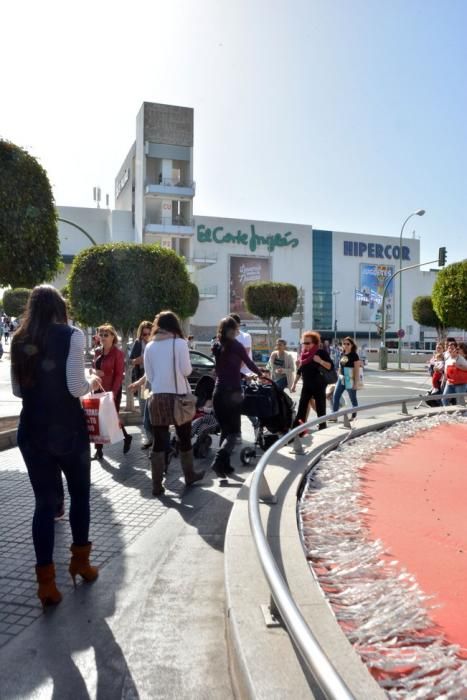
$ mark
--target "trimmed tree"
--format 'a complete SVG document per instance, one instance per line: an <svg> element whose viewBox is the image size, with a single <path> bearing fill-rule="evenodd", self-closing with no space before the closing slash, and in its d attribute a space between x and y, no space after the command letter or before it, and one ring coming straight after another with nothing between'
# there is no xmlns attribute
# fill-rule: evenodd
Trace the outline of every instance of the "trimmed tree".
<svg viewBox="0 0 467 700"><path fill-rule="evenodd" d="M180 314L182 319L187 319L195 315L198 307L200 298L199 294L199 290L197 286L194 282L189 282L188 291L188 297L186 306L184 310Z"/></svg>
<svg viewBox="0 0 467 700"><path fill-rule="evenodd" d="M46 173L38 161L23 149L7 141L0 140L0 286L25 287L32 287L40 283L50 281L54 278L61 265L56 212L51 187Z"/></svg>
<svg viewBox="0 0 467 700"><path fill-rule="evenodd" d="M17 318L22 315L24 311L31 292L31 289L21 288L6 290L3 297L3 308L6 315Z"/></svg>
<svg viewBox="0 0 467 700"><path fill-rule="evenodd" d="M145 245L125 243L99 245L83 250L74 259L68 283L69 294L68 299L76 319L82 324L95 327L106 322L111 323L121 332L124 352L130 334L144 317L151 319L162 310L169 308L183 317L190 305L190 278L183 259L173 251L157 245ZM127 405L131 409L133 397L127 393ZM127 361L126 383L130 378L129 365Z"/></svg>
<svg viewBox="0 0 467 700"><path fill-rule="evenodd" d="M437 330L439 336L442 336L444 329L443 323L436 313L433 307L433 301L431 296L427 295L428 296L419 296L414 299L412 303L412 314L415 321L421 325L433 328Z"/></svg>
<svg viewBox="0 0 467 700"><path fill-rule="evenodd" d="M433 288L432 297L434 310L442 322L445 327L449 327L463 329L467 329L467 305L465 301L467 297L467 258L465 260L452 264L439 271Z"/></svg>
<svg viewBox="0 0 467 700"><path fill-rule="evenodd" d="M296 309L298 297L298 289L293 285L288 283L270 282L255 282L245 286L245 304L248 311L261 319L266 323L268 336L269 350L273 348L278 337L279 326L282 319L291 316Z"/></svg>

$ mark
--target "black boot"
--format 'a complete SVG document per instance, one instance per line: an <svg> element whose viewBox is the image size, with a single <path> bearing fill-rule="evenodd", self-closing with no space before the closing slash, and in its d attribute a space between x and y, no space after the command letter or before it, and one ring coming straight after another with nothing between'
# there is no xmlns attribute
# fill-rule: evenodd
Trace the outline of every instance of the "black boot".
<svg viewBox="0 0 467 700"><path fill-rule="evenodd" d="M214 460L211 465L211 467L219 478L225 478L229 474L233 473L235 471L230 464L230 454L224 448L220 448L217 452Z"/></svg>
<svg viewBox="0 0 467 700"><path fill-rule="evenodd" d="M129 451L131 446L132 440L132 435L126 434L125 433L124 437L123 454L127 454Z"/></svg>

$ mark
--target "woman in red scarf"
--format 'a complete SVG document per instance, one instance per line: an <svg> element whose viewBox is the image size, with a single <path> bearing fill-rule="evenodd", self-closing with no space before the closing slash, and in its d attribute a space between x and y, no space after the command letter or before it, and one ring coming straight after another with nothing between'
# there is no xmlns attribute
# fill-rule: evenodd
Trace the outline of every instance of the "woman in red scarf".
<svg viewBox="0 0 467 700"><path fill-rule="evenodd" d="M302 379L302 387L297 415L295 421L294 426L306 421L308 406L311 399L314 399L316 408L317 416L325 415L326 411L326 381L320 370L324 369L328 370L332 368L333 364L328 352L320 347L321 340L318 332L310 331L306 331L302 337L302 349L299 356L299 366L294 384L291 390L295 391L299 375ZM326 422L318 424L320 430L326 428Z"/></svg>

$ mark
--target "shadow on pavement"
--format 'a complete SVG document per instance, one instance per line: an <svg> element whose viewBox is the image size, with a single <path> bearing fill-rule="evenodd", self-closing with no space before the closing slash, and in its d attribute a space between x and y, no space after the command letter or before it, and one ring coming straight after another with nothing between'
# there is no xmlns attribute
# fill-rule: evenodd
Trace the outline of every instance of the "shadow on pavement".
<svg viewBox="0 0 467 700"><path fill-rule="evenodd" d="M0 695L3 700L31 697L46 697L55 700L85 700L96 697L100 700L123 697L133 700L139 697L124 655L107 621L115 612L116 594L122 584L125 572L124 558L118 558L118 564L112 567L111 586L99 578L94 584L79 584L75 590L67 571L71 535L67 522L61 522L56 525L55 559L57 571L57 583L63 595L63 601L57 608L41 613L0 649ZM27 612L40 610L40 603L35 596L34 559L30 531L33 503L29 481L26 472L9 470L6 474L14 485L14 491L28 503L23 512L22 528L27 547L14 570L6 566L13 558L4 549L0 550L0 562L2 574L2 591L7 593L0 602L0 612L15 601L17 579L27 582L27 595L21 596L22 604L16 607L16 613L27 618ZM125 543L122 537L122 525L114 516L112 505L97 486L92 487L92 514L103 514L104 527L96 526L93 563L101 565L124 549ZM19 533L17 528L9 528L7 523L2 529L2 545L13 544Z"/></svg>

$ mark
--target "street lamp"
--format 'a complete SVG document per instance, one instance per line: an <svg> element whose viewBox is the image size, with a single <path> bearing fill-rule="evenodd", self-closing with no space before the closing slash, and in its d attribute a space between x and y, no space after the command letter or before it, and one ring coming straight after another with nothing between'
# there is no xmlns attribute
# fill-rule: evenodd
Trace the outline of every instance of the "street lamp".
<svg viewBox="0 0 467 700"><path fill-rule="evenodd" d="M85 235L91 243L94 246L98 245L97 243L91 235L83 228L70 220L59 217L57 217L57 220L67 224L75 228Z"/></svg>
<svg viewBox="0 0 467 700"><path fill-rule="evenodd" d="M332 292L332 294L334 298L334 344L336 344L337 334L337 295L339 295L341 290L337 290Z"/></svg>
<svg viewBox="0 0 467 700"><path fill-rule="evenodd" d="M403 270L402 269L402 247L403 233L406 225L411 218L415 216L422 216L426 213L424 209L419 209L410 214L405 220L402 225L400 235L399 258L399 271ZM402 276L400 273L399 278L399 327L398 331L402 329ZM398 344L398 368L401 369L402 338L399 335Z"/></svg>

